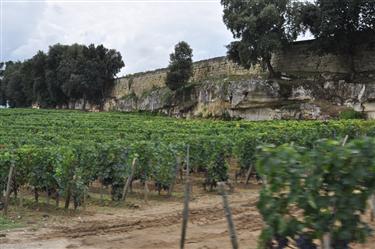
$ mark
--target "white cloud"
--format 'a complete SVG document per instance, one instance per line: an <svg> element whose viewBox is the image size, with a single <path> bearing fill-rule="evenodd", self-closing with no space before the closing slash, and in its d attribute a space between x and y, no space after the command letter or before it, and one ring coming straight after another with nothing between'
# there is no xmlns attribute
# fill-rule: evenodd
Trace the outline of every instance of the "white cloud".
<svg viewBox="0 0 375 249"><path fill-rule="evenodd" d="M226 28L222 21L222 8L219 2L213 3L109 3L65 3L51 2L39 4L38 15L24 11L22 16L5 16L7 22L11 27L15 23L24 24L32 20L33 25L30 25L25 35L21 37L11 36L18 41L14 44L8 44L12 49L5 50L5 57L12 59L27 59L41 49L46 51L48 46L59 42L63 44L79 43L88 44L92 43L103 44L107 47L119 50L123 56L126 66L122 73L129 73L153 69L168 65L169 54L178 41L184 40L192 45L195 60L225 55L226 50L224 46L232 40L231 34ZM5 7L5 11L13 12L17 5L8 3ZM35 6L29 5L31 11L36 11ZM6 42L13 43L12 39L7 39ZM6 34L10 35L10 30Z"/></svg>
<svg viewBox="0 0 375 249"><path fill-rule="evenodd" d="M25 42L33 33L35 28L38 24L38 22L40 15L43 11L44 7L44 3L21 3L1 2L1 23L2 31L1 36L2 46L1 55L1 59L10 60L16 59L11 56L15 48L22 46Z"/></svg>

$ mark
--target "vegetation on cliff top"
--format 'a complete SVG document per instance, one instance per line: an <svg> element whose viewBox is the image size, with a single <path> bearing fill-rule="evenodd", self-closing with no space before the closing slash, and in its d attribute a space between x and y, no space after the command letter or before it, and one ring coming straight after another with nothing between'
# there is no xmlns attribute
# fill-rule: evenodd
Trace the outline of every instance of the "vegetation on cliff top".
<svg viewBox="0 0 375 249"><path fill-rule="evenodd" d="M170 54L170 63L168 69L166 80L166 84L171 90L175 90L179 89L185 85L193 74L193 67L192 54L193 50L190 47L188 43L182 41L175 46L174 53Z"/></svg>
<svg viewBox="0 0 375 249"><path fill-rule="evenodd" d="M354 71L354 67L353 56L356 45L359 41L365 39L369 35L374 35L375 29L375 1L371 0L318 0L312 3L306 2L287 0L251 0L247 1L227 0L222 0L221 2L224 8L224 22L237 40L228 45L228 57L234 61L247 68L258 63L267 67L271 78L277 76L271 64L271 59L272 53L280 51L290 43L296 40L299 34L309 31L319 40L319 50L324 53L340 53L349 57L349 66Z"/></svg>
<svg viewBox="0 0 375 249"><path fill-rule="evenodd" d="M250 68L253 65L260 63L268 68L271 77L275 76L274 70L271 64L272 53L279 51L289 42L294 41L297 37L298 33L293 30L288 29L287 23L289 23L288 8L291 2L287 0L273 0L261 1L253 0L249 1L223 0L221 2L224 8L224 13L223 20L229 30L233 33L233 37L240 40L231 43L228 47L228 57L246 68Z"/></svg>

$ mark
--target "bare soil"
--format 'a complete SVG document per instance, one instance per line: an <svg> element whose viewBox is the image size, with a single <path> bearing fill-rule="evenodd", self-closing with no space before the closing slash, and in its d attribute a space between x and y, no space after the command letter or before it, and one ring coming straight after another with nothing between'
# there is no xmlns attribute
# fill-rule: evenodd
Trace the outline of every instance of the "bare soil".
<svg viewBox="0 0 375 249"><path fill-rule="evenodd" d="M89 206L86 211L75 214L56 216L48 216L37 228L29 226L25 228L5 232L5 237L0 238L0 249L71 249L75 248L88 249L157 249L171 249L179 248L182 218L182 198L159 198L155 195L146 203L142 201L125 207L99 207L95 205ZM200 249L231 248L221 197L214 193L199 192L196 186L190 206L189 221L187 235L186 249ZM263 225L261 217L257 210L256 205L259 188L256 184L248 187L237 188L235 192L229 196L230 203L238 236L240 248L256 248L257 238ZM375 239L373 236L366 245L354 245L354 249L375 249Z"/></svg>

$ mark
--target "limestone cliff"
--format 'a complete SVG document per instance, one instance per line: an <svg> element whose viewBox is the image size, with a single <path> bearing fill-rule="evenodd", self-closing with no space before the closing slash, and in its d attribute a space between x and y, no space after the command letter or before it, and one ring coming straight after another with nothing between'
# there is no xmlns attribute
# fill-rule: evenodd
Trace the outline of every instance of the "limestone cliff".
<svg viewBox="0 0 375 249"><path fill-rule="evenodd" d="M251 120L296 119L325 119L337 116L339 112L347 107L352 107L358 111L365 111L370 118L375 118L375 83L367 84L349 83L344 80L320 82L250 79L233 80L224 78L220 83L216 80L206 80L200 84L192 85L176 93L172 93L168 88L155 89L139 97L131 96L119 99L112 99L106 102L105 109L123 111L157 111L170 115L187 117L191 116L200 117L225 117L240 118Z"/></svg>
<svg viewBox="0 0 375 249"><path fill-rule="evenodd" d="M194 75L191 81L184 89L174 92L165 87L166 68L149 72L126 76L117 80L114 88L104 105L104 110L131 111L155 111L165 113L172 116L193 117L210 117L241 118L249 120L296 119L325 119L337 116L339 112L349 107L367 114L368 118L375 118L375 37L371 37L367 43L360 46L354 56L356 76L352 75L344 56L330 55L319 55L311 49L311 41L297 43L273 57L273 65L282 75L281 79L269 80L264 77L265 73L257 67L247 71L222 57L194 63Z"/></svg>

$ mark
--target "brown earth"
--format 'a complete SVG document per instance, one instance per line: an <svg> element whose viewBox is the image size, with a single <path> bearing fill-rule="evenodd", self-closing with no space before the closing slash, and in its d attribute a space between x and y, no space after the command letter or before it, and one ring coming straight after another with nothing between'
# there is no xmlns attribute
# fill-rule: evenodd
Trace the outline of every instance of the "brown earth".
<svg viewBox="0 0 375 249"><path fill-rule="evenodd" d="M154 249L158 248L163 249L179 248L181 230L182 198L176 198L172 200L151 197L147 204L141 201L132 208L107 207L89 206L86 212L73 215L62 216L56 219L51 218L38 228L24 228L6 232L6 237L0 239L0 249L71 249L75 248L90 249ZM231 248L221 197L213 193L208 194L195 190L190 206L189 222L185 249L200 249ZM240 248L256 248L257 240L262 224L262 220L256 208L256 203L259 190L259 186L251 185L250 187L238 189L229 197L239 241ZM355 249L375 249L375 238L371 237L367 244L354 246Z"/></svg>

